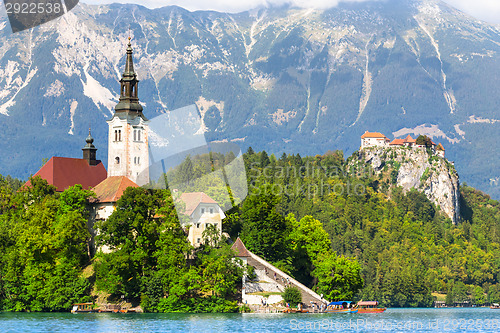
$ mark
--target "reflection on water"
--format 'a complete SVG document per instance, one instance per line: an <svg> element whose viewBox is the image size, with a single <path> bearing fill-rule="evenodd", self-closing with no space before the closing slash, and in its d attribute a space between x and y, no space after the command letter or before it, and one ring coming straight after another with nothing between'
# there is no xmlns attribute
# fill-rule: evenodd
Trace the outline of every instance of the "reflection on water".
<svg viewBox="0 0 500 333"><path fill-rule="evenodd" d="M291 331L310 332L332 331L355 332L500 332L500 311L487 308L449 309L388 309L384 314L121 314L97 313L93 314L45 313L0 313L0 332L118 332L122 333L131 332L279 332Z"/></svg>

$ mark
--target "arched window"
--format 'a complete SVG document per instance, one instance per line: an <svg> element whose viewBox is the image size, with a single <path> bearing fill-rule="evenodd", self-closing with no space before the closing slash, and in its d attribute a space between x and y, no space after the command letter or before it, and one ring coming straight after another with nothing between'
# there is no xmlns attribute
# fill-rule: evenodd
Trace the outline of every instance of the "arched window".
<svg viewBox="0 0 500 333"><path fill-rule="evenodd" d="M116 164L120 164L120 158L119 157L115 157L115 162Z"/></svg>
<svg viewBox="0 0 500 333"><path fill-rule="evenodd" d="M134 130L133 133L133 140L136 141L137 141L137 130Z"/></svg>
<svg viewBox="0 0 500 333"><path fill-rule="evenodd" d="M121 130L118 130L118 141L122 141L121 136Z"/></svg>
<svg viewBox="0 0 500 333"><path fill-rule="evenodd" d="M137 140L137 141L141 141L141 130L137 130L137 137L138 135Z"/></svg>
<svg viewBox="0 0 500 333"><path fill-rule="evenodd" d="M118 132L119 131L115 130L115 139L114 140L115 142L118 141Z"/></svg>
<svg viewBox="0 0 500 333"><path fill-rule="evenodd" d="M137 157L137 164L140 164L140 157Z"/></svg>

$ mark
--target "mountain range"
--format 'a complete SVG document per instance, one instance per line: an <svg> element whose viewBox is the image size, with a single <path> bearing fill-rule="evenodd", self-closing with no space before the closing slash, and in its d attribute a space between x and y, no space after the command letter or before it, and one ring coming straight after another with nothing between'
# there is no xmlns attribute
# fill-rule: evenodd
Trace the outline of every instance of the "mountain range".
<svg viewBox="0 0 500 333"><path fill-rule="evenodd" d="M26 31L12 34L4 10L0 20L0 35L3 41L0 47L0 174L24 178L36 172L46 158L53 156L80 157L90 125L98 150L98 158L107 161L107 123L118 100L120 86L118 81L124 68L127 37L132 36L136 69L140 80L139 93L146 117L151 118L195 103L203 120L202 128L210 141L229 141L238 143L245 150L248 146L273 153L322 154L329 150L342 149L346 155L359 149L360 137L366 130L381 132L390 138L424 134L445 145L447 158L453 162L463 181L500 199L500 153L500 27L477 20L437 0L389 0L342 4L326 10L296 8L289 6L262 8L235 14L206 11L191 12L175 6L151 9L136 5L115 4L98 6L81 4L59 19Z"/></svg>

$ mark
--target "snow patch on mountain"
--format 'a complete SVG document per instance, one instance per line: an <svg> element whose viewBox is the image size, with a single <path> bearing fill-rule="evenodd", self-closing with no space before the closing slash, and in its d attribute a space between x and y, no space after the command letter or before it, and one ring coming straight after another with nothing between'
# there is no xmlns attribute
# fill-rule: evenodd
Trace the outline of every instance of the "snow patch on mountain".
<svg viewBox="0 0 500 333"><path fill-rule="evenodd" d="M70 129L67 134L74 135L74 131L75 125L74 120L74 116L76 112L76 110L78 106L78 102L75 100L73 100L70 107L70 118L71 124Z"/></svg>
<svg viewBox="0 0 500 333"><path fill-rule="evenodd" d="M51 84L44 95L44 97L58 97L64 94L65 90L64 86L62 82L58 80L57 80Z"/></svg>
<svg viewBox="0 0 500 333"><path fill-rule="evenodd" d="M87 63L83 69L86 81L81 80L84 90L84 95L92 99L92 100L97 107L101 107L99 105L106 107L109 111L109 113L112 117L114 107L118 101L118 97L114 95L111 91L103 86L95 79L88 73L89 64Z"/></svg>
<svg viewBox="0 0 500 333"><path fill-rule="evenodd" d="M425 135L433 139L436 138L442 138L447 140L452 144L460 142L460 140L451 138L446 135L446 133L441 130L438 125L432 124L423 124L412 128L403 128L397 131L392 133L394 137L401 137L410 134L417 136L421 135Z"/></svg>

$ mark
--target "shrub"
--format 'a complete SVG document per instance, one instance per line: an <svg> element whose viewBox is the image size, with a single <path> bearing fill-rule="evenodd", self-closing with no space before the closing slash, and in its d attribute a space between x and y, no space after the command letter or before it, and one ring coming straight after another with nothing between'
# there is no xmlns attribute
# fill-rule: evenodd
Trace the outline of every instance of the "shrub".
<svg viewBox="0 0 500 333"><path fill-rule="evenodd" d="M282 296L285 302L290 304L290 306L298 306L296 305L302 302L302 296L300 290L296 287L287 287L282 294Z"/></svg>

